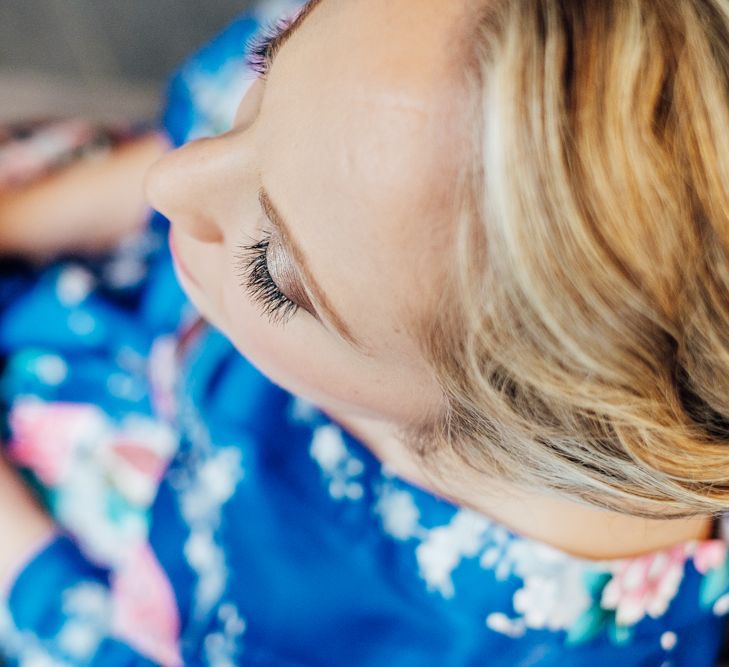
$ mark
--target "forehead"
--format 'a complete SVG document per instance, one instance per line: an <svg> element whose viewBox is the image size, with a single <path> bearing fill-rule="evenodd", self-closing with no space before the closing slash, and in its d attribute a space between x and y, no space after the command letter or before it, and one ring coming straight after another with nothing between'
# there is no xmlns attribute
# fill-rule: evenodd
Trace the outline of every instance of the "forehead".
<svg viewBox="0 0 729 667"><path fill-rule="evenodd" d="M463 3L456 0L322 0L280 54L271 77L263 117L277 121L277 138L304 140L308 131L321 154L330 148L345 150L351 165L364 158L369 167L373 150L390 152L381 167L396 160L391 172L414 154L422 158L437 153L449 127L448 119L458 102L456 76L458 20L464 15ZM376 175L366 168L363 177Z"/></svg>
<svg viewBox="0 0 729 667"><path fill-rule="evenodd" d="M260 115L259 139L262 177L289 222L326 289L346 263L353 270L374 272L370 279L404 284L409 276L392 264L395 255L403 265L409 252L415 260L427 261L421 245L429 243L429 232L442 220L461 131L455 45L463 10L462 2L434 0L323 0L281 51L270 75ZM328 258L321 257L323 247L330 253Z"/></svg>

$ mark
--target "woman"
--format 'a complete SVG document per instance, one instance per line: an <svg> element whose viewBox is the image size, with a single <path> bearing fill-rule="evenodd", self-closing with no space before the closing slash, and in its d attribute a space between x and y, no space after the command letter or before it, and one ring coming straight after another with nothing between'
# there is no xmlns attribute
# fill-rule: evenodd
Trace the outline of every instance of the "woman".
<svg viewBox="0 0 729 667"><path fill-rule="evenodd" d="M729 7L723 0L670 2L438 2L313 0L241 60L240 46L256 25L246 15L181 71L173 84L164 127L178 149L157 162L145 180L150 201L159 212L143 235L103 261L55 263L37 276L19 277L0 321L9 454L29 470L56 519L71 535L61 536L6 469L3 574L9 590L3 642L10 664L41 657L71 664L454 665L714 664L729 603L729 565L721 513L727 506L726 397L723 387L726 197L722 179ZM245 64L258 72L225 133L226 99L239 92ZM163 243L167 222L178 282L210 327L197 322L177 289Z"/></svg>

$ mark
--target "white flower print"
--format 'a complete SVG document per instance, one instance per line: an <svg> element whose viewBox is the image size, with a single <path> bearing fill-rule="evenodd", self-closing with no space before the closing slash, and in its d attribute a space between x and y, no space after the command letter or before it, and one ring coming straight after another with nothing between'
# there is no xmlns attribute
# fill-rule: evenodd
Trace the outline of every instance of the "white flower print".
<svg viewBox="0 0 729 667"><path fill-rule="evenodd" d="M718 598L712 606L712 610L714 614L720 616L729 613L729 593L726 593Z"/></svg>
<svg viewBox="0 0 729 667"><path fill-rule="evenodd" d="M45 354L32 361L30 370L45 384L49 386L55 386L59 385L65 381L68 375L68 365L62 357L52 354Z"/></svg>
<svg viewBox="0 0 729 667"><path fill-rule="evenodd" d="M185 545L185 554L190 565L197 573L198 577L195 600L197 613L200 617L215 604L224 590L228 575L228 570L223 551L216 541L215 531L219 523L221 508L232 496L238 483L243 477L240 450L231 447L218 450L199 466L198 473L189 485L180 489L180 495L182 512L190 528L190 534Z"/></svg>
<svg viewBox="0 0 729 667"><path fill-rule="evenodd" d="M111 603L109 592L104 586L91 582L82 582L63 591L63 610L64 620L55 636L42 641L33 631L21 630L15 625L11 614L6 605L0 606L0 637L3 647L4 657L13 659L20 667L71 667L71 665L86 664L92 659L101 641L108 633L108 621L110 617ZM68 662L58 655L59 649L74 662Z"/></svg>
<svg viewBox="0 0 729 667"><path fill-rule="evenodd" d="M411 494L407 491L394 489L390 485L379 492L379 497L374 508L375 512L380 515L383 528L387 533L399 540L406 540L421 534L422 530L419 525L420 513Z"/></svg>
<svg viewBox="0 0 729 667"><path fill-rule="evenodd" d="M582 563L545 544L519 539L511 541L508 551L513 573L519 576L523 581L523 586L514 593L513 600L514 609L521 614L528 628L558 630L570 628L579 616L592 605L592 599L585 587L583 579L584 568Z"/></svg>
<svg viewBox="0 0 729 667"><path fill-rule="evenodd" d="M363 497L364 489L358 478L364 473L364 466L363 462L351 454L345 443L340 429L333 425L326 425L315 429L310 448L310 455L317 462L328 481L328 490L331 497L337 500L344 499L359 500Z"/></svg>
<svg viewBox="0 0 729 667"><path fill-rule="evenodd" d="M227 602L219 606L216 621L221 625L221 628L207 634L203 642L203 646L207 665L211 667L234 667L240 663L239 659L241 639L246 630L246 622L239 614L234 604Z"/></svg>
<svg viewBox="0 0 729 667"><path fill-rule="evenodd" d="M220 600L230 573L223 548L217 541L217 530L220 524L222 508L232 498L239 483L244 478L243 455L238 446L213 446L210 435L194 404L189 396L185 396L179 410L180 426L189 439L191 464L182 469L172 471L168 477L177 492L182 515L190 531L184 547L185 558L198 577L194 596L193 623L205 623L209 613Z"/></svg>
<svg viewBox="0 0 729 667"><path fill-rule="evenodd" d="M477 556L484 545L489 524L488 520L472 511L464 509L458 511L448 524L428 530L420 545L416 549L416 556L421 574L430 590L438 590L445 598L451 598L455 593L451 575L462 559Z"/></svg>
<svg viewBox="0 0 729 667"><path fill-rule="evenodd" d="M528 628L557 630L569 628L593 602L584 584L582 563L547 545L515 538L504 528L483 515L468 509L459 509L447 524L429 528L422 527L420 511L411 492L397 487L386 475L385 482L376 489L378 499L374 510L380 517L384 531L398 540L418 539L419 544L414 548L420 574L429 590L438 591L445 599L456 596L453 575L464 559L478 558L481 568L494 571L494 575L499 581L516 574L524 584L514 593L513 606L519 616L513 619L501 612L495 612L486 617L486 626L510 636L519 636Z"/></svg>
<svg viewBox="0 0 729 667"><path fill-rule="evenodd" d="M80 584L64 592L63 599L64 614L67 618L57 637L59 645L67 654L79 661L87 661L96 651L101 640L108 632L108 620L111 610L111 599L108 589L98 584L88 582Z"/></svg>
<svg viewBox="0 0 729 667"><path fill-rule="evenodd" d="M56 294L60 303L68 307L72 307L77 306L83 302L95 288L95 280L91 273L81 266L70 263L62 269L58 275L56 283Z"/></svg>
<svg viewBox="0 0 729 667"><path fill-rule="evenodd" d="M485 621L486 626L493 630L514 638L522 636L526 630L526 625L523 619L519 618L511 619L507 615L500 612L492 612L487 617Z"/></svg>

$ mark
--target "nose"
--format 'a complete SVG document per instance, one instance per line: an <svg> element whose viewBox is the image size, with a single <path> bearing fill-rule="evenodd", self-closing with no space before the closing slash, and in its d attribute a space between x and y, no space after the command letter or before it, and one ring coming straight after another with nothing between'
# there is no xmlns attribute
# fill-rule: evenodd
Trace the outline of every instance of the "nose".
<svg viewBox="0 0 729 667"><path fill-rule="evenodd" d="M221 206L217 202L221 193L220 179L226 154L223 137L196 140L164 156L152 166L145 178L145 192L150 205L191 236L203 242L220 242L224 237L224 231L216 211Z"/></svg>
<svg viewBox="0 0 729 667"><path fill-rule="evenodd" d="M233 129L216 137L195 140L165 155L152 166L145 177L145 192L150 205L186 233L201 241L214 243L223 241L226 231L226 221L230 220L231 212L240 206L241 194L247 191L246 182L255 172L251 147L253 143L246 130L253 124L260 102L262 84L258 81L250 86L237 112Z"/></svg>

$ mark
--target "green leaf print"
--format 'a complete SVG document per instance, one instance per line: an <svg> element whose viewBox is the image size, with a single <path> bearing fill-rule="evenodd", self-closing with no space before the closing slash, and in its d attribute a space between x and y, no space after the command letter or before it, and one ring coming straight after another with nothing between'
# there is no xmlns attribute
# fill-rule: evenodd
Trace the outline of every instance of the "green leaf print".
<svg viewBox="0 0 729 667"><path fill-rule="evenodd" d="M705 574L701 582L700 591L700 606L704 609L711 607L716 601L720 597L729 590L729 560L721 566L717 568L711 569Z"/></svg>
<svg viewBox="0 0 729 667"><path fill-rule="evenodd" d="M593 606L579 616L575 623L569 630L565 641L566 645L571 646L581 644L590 640L598 635L606 624L611 614L598 606Z"/></svg>

